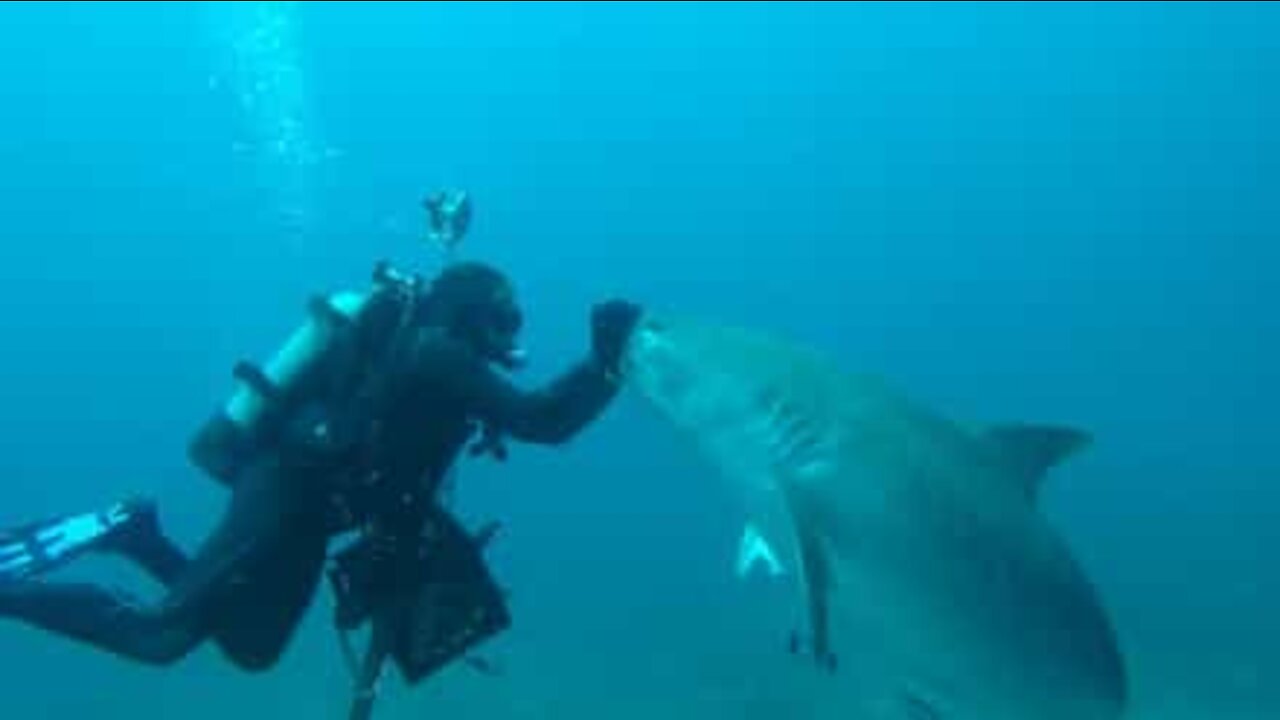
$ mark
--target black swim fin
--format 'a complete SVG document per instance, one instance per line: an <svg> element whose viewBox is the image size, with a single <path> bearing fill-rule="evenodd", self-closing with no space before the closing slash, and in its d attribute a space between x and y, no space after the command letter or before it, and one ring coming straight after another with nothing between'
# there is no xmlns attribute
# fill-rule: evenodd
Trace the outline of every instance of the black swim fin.
<svg viewBox="0 0 1280 720"><path fill-rule="evenodd" d="M140 505L121 502L100 511L63 515L26 524L13 529L0 530L0 581L35 577L51 572L86 553L99 549L137 516Z"/></svg>

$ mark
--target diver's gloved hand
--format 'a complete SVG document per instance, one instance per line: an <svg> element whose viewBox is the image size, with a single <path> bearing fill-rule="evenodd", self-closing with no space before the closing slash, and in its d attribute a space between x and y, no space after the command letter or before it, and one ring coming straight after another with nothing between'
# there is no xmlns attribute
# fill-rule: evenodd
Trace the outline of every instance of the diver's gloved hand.
<svg viewBox="0 0 1280 720"><path fill-rule="evenodd" d="M609 374L617 374L625 348L642 315L642 309L639 305L621 300L611 300L594 306L592 317L592 347L596 358Z"/></svg>

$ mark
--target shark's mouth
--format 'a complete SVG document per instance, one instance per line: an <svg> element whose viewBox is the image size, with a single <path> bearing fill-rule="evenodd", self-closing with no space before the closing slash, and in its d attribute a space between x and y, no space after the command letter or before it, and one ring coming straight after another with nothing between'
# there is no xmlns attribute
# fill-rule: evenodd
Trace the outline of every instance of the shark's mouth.
<svg viewBox="0 0 1280 720"><path fill-rule="evenodd" d="M634 388L653 401L666 408L688 396L696 389L698 380L690 371L690 365L682 355L680 348L667 337L663 323L651 316L645 316L632 335L624 355L621 369L623 378Z"/></svg>
<svg viewBox="0 0 1280 720"><path fill-rule="evenodd" d="M625 376L631 376L640 371L645 365L644 358L648 357L664 346L662 335L663 325L652 315L646 315L640 319L625 348L621 370Z"/></svg>

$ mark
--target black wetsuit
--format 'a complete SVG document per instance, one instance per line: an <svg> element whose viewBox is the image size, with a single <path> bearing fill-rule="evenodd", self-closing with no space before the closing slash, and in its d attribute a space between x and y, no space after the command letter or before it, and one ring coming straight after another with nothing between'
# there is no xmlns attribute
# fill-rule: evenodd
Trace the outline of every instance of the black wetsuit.
<svg viewBox="0 0 1280 720"><path fill-rule="evenodd" d="M410 332L382 368L373 402L363 406L368 417L354 424L360 428L356 451L314 456L303 453L265 453L237 479L227 513L212 534L190 559L157 531L146 534L147 540L110 548L136 561L169 589L158 604L149 605L94 585L27 580L0 583L0 617L12 618L140 662L168 665L211 638L236 665L247 670L266 670L278 661L323 577L328 543L337 532L357 523L392 537L411 537L434 504L441 480L462 449L482 425L519 441L556 445L568 439L600 415L617 390L595 357L589 357L544 389L527 393L510 384L467 346L428 328ZM340 500L342 520L335 522L334 499Z"/></svg>

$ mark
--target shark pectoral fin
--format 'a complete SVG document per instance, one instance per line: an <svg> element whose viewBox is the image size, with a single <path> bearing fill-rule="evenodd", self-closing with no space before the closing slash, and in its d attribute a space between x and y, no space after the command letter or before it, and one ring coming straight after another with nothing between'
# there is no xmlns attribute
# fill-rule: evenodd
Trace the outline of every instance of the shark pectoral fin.
<svg viewBox="0 0 1280 720"><path fill-rule="evenodd" d="M832 573L830 560L817 535L801 532L799 538L799 550L806 577L813 653L815 660L827 670L834 670L836 665L836 657L832 648L830 633L830 598L832 590Z"/></svg>
<svg viewBox="0 0 1280 720"><path fill-rule="evenodd" d="M820 523L815 522L814 514L805 512L803 503L795 492L789 492L787 498L796 535L798 553L804 576L804 586L807 602L813 655L818 664L828 671L836 670L837 658L831 646L830 601L834 586L833 568L829 552L819 532Z"/></svg>
<svg viewBox="0 0 1280 720"><path fill-rule="evenodd" d="M753 524L746 524L740 542L736 565L736 573L739 578L745 578L758 565L763 565L770 578L782 576L785 572L774 550Z"/></svg>
<svg viewBox="0 0 1280 720"><path fill-rule="evenodd" d="M1028 498L1035 500L1041 480L1050 469L1081 450L1091 442L1091 436L1087 433L1073 428L1029 425L1005 425L990 428L985 432L983 438L998 456L1000 461L1010 468L1018 479L1025 483Z"/></svg>

